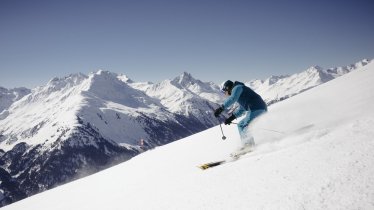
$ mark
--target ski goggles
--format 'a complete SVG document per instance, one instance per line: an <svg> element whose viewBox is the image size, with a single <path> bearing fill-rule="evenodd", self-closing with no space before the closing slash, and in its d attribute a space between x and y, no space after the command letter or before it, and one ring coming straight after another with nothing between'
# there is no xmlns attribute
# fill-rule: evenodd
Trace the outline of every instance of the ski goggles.
<svg viewBox="0 0 374 210"><path fill-rule="evenodd" d="M228 87L223 87L221 90L222 93L226 93L224 92L228 91Z"/></svg>

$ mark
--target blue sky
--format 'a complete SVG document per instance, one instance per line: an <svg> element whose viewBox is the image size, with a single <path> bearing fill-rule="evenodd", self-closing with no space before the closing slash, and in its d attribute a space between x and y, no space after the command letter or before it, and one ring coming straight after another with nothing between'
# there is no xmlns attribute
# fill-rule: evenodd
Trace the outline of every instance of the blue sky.
<svg viewBox="0 0 374 210"><path fill-rule="evenodd" d="M31 88L42 85L55 76L60 77L73 73L87 73L101 69L125 74L136 81L150 81L155 82L176 77L185 71L204 81L212 81L218 83L226 79L245 81L253 79L264 79L272 75L290 74L302 71L313 65L319 65L326 68L351 64L365 58L374 59L374 0L339 0L334 1L320 0L198 0L76 0L0 0L0 86L10 88L24 86Z"/></svg>

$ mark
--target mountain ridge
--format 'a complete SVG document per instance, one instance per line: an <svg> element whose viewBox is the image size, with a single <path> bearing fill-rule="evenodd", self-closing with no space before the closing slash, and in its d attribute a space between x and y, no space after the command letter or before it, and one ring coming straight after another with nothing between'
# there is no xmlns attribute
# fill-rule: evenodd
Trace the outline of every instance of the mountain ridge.
<svg viewBox="0 0 374 210"><path fill-rule="evenodd" d="M373 60L364 59L356 63L342 67L337 67L325 69L319 66L311 66L306 70L299 73L294 74L290 75L272 76L264 80L253 80L244 83L250 87L254 90L259 93L268 105L284 100L298 94L334 79L371 63Z"/></svg>

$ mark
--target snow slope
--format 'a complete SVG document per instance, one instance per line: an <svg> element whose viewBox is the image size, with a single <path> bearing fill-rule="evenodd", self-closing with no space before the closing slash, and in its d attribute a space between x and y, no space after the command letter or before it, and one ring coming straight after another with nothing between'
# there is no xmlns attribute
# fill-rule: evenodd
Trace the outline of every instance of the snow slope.
<svg viewBox="0 0 374 210"><path fill-rule="evenodd" d="M352 72L270 107L269 112L254 123L251 129L254 134L258 145L255 151L234 162L204 171L194 167L204 162L222 159L238 146L239 138L235 126L223 126L227 139L222 141L219 127L215 127L173 143L150 150L124 163L90 176L31 197L5 207L4 210L19 209L37 210L46 209L87 209L91 210L108 209L313 209L374 209L374 139L374 110L370 108L374 101L374 64L371 63Z"/></svg>

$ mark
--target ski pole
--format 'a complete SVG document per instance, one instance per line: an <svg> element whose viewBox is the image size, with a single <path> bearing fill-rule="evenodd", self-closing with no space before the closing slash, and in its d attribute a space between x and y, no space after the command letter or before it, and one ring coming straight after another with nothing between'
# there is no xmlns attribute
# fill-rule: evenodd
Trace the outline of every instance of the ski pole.
<svg viewBox="0 0 374 210"><path fill-rule="evenodd" d="M222 134L222 140L225 140L226 138L223 132L223 130L220 122L220 126Z"/></svg>
<svg viewBox="0 0 374 210"><path fill-rule="evenodd" d="M216 116L216 118L220 124L219 124L220 126L221 131L222 135L222 140L225 140L226 138L226 137L223 132L222 126L221 123L222 124L218 118L218 116ZM214 109L213 108L213 110L214 110Z"/></svg>

